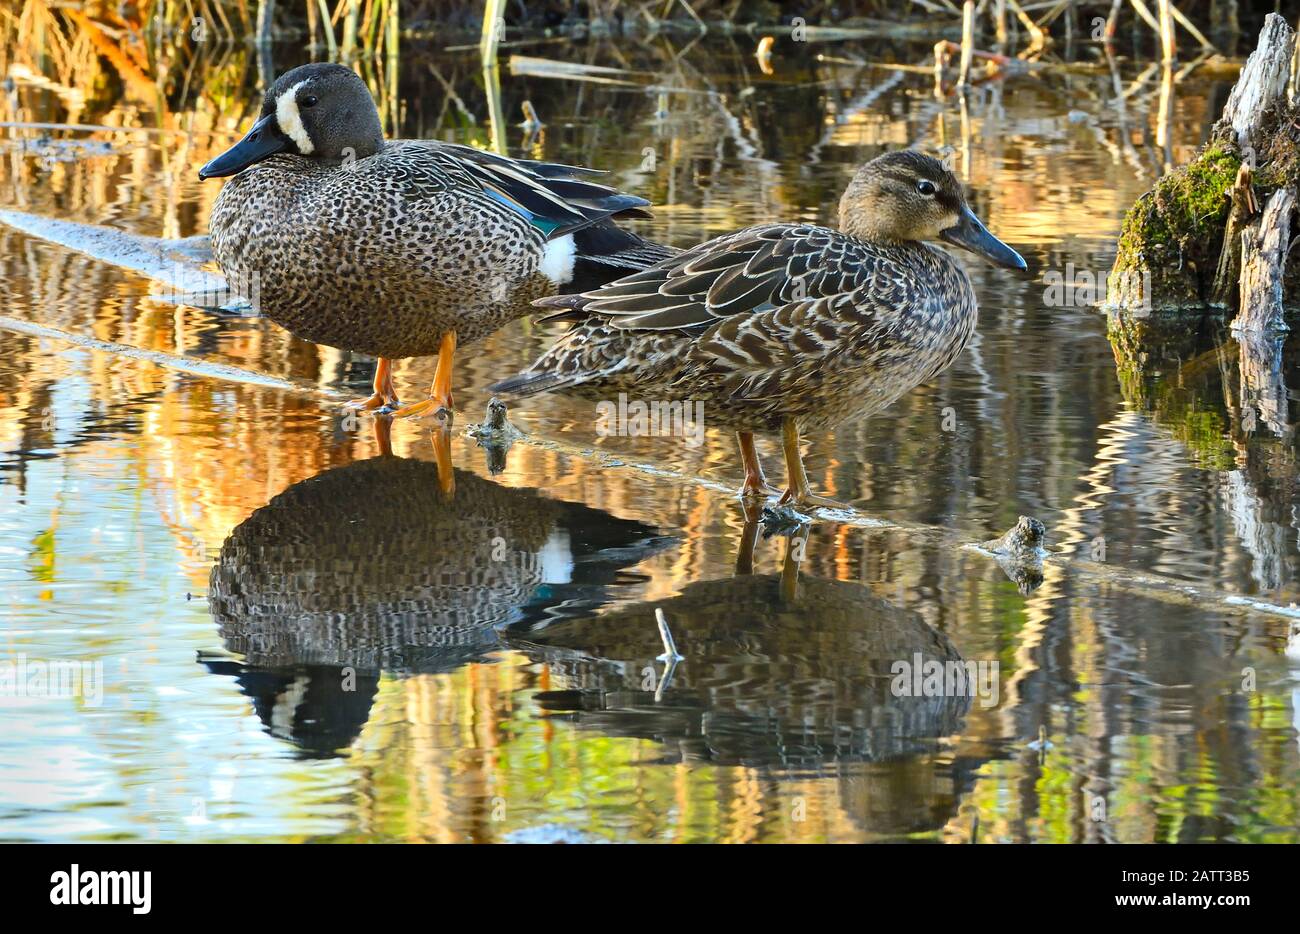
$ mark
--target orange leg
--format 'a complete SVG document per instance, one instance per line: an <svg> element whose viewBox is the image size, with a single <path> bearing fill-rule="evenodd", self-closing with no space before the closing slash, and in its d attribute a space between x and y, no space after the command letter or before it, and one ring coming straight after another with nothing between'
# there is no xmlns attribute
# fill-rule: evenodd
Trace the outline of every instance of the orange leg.
<svg viewBox="0 0 1300 934"><path fill-rule="evenodd" d="M797 587L799 576L799 568L804 556L809 532L809 524L802 524L799 529L788 537L782 566L780 590L782 602L793 603L797 597Z"/></svg>
<svg viewBox="0 0 1300 934"><path fill-rule="evenodd" d="M373 418L375 438L379 451L379 457L392 457L391 434L392 425L390 418Z"/></svg>
<svg viewBox="0 0 1300 934"><path fill-rule="evenodd" d="M451 432L446 430L434 430L432 434L432 445L439 478L439 487L443 501L449 501L453 498L455 490L455 472L452 459L451 448Z"/></svg>
<svg viewBox="0 0 1300 934"><path fill-rule="evenodd" d="M762 506L751 498L742 501L744 524L740 537L735 568L735 576L753 574L754 553L758 537Z"/></svg>
<svg viewBox="0 0 1300 934"><path fill-rule="evenodd" d="M788 486L779 503L805 507L822 507L840 509L848 508L845 504L813 493L810 488L809 482L803 464L800 449L800 436L797 424L794 419L786 417L782 424L783 450L787 470Z"/></svg>
<svg viewBox="0 0 1300 934"><path fill-rule="evenodd" d="M370 411L389 406L395 406L399 405L392 374L393 364L391 359L380 357L377 362L373 386L373 393L370 397L346 403L345 407L362 411Z"/></svg>
<svg viewBox="0 0 1300 934"><path fill-rule="evenodd" d="M430 398L413 404L401 407L392 412L394 417L408 418L445 412L448 424L453 410L452 385L452 373L457 339L454 331L449 331L442 336L434 379L430 392Z"/></svg>
<svg viewBox="0 0 1300 934"><path fill-rule="evenodd" d="M742 499L751 498L765 498L769 494L780 494L780 490L768 484L763 471L761 462L757 454L752 432L737 432L737 439L745 472L745 480L739 494Z"/></svg>

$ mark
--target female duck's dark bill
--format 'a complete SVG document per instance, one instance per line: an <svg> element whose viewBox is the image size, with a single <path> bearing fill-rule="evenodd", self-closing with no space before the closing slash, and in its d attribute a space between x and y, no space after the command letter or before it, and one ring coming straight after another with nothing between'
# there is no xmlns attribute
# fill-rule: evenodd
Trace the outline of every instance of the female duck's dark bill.
<svg viewBox="0 0 1300 934"><path fill-rule="evenodd" d="M243 138L236 145L207 163L199 170L199 178L224 177L233 175L254 164L276 154L290 149L293 145L291 139L281 131L276 116L273 112L260 118Z"/></svg>
<svg viewBox="0 0 1300 934"><path fill-rule="evenodd" d="M968 207L963 207L962 213L957 224L940 232L940 237L947 242L982 256L998 266L1023 272L1028 268L1026 262L1020 254L990 233Z"/></svg>

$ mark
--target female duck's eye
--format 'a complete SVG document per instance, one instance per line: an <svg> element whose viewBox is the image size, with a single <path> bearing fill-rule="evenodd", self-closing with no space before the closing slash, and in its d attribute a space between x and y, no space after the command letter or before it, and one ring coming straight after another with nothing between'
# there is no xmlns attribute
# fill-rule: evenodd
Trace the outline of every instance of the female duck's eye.
<svg viewBox="0 0 1300 934"><path fill-rule="evenodd" d="M307 95L302 100L300 106L306 108L314 107L318 102L318 97L311 95Z"/></svg>
<svg viewBox="0 0 1300 934"><path fill-rule="evenodd" d="M931 196L935 194L937 190L936 186L932 181L923 179L918 182L916 187L918 192L926 196Z"/></svg>

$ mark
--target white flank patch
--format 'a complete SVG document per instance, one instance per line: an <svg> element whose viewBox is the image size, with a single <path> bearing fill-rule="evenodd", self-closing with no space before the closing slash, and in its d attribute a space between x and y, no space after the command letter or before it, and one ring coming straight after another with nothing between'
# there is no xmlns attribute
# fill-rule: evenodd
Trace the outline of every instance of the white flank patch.
<svg viewBox="0 0 1300 934"><path fill-rule="evenodd" d="M314 150L314 146L302 123L296 99L296 93L307 82L303 81L293 86L277 99L276 108L277 121L282 132L291 138L302 155L310 155Z"/></svg>
<svg viewBox="0 0 1300 934"><path fill-rule="evenodd" d="M538 269L557 286L568 283L573 279L576 251L576 246L572 235L566 235L557 239L551 240L546 243L542 260Z"/></svg>
<svg viewBox="0 0 1300 934"><path fill-rule="evenodd" d="M573 579L574 565L571 539L566 529L553 529L538 556L543 583L556 584L570 583Z"/></svg>

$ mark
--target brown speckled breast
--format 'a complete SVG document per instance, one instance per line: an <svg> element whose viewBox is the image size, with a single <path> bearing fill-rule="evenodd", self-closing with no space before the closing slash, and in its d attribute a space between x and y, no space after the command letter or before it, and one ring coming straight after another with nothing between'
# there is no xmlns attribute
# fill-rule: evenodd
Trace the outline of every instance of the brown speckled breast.
<svg viewBox="0 0 1300 934"><path fill-rule="evenodd" d="M393 141L375 155L344 166L324 166L296 156L275 156L237 175L223 187L211 215L213 252L224 273L261 313L304 340L371 355L397 358L436 354L442 334L455 329L460 344L472 343L530 312L528 302L553 292L551 282L537 271L545 246L540 232L512 210L460 189L448 178L436 156L436 144Z"/></svg>

